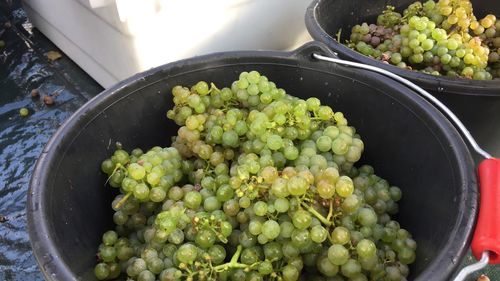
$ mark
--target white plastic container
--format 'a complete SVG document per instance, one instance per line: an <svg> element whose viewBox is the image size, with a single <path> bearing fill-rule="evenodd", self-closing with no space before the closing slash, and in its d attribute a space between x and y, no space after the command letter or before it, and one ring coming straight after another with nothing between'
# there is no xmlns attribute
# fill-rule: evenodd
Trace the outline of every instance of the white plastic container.
<svg viewBox="0 0 500 281"><path fill-rule="evenodd" d="M305 27L303 17L310 0L23 0L25 8L32 23L66 54L103 86L107 87L136 73L175 60L219 51L255 49L284 50L291 49L307 41L311 40Z"/></svg>

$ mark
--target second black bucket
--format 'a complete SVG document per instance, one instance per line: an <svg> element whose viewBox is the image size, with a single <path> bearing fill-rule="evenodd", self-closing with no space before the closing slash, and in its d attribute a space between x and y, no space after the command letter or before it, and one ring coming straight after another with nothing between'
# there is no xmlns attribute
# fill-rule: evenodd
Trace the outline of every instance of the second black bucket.
<svg viewBox="0 0 500 281"><path fill-rule="evenodd" d="M496 155L500 155L500 129L500 80L484 81L428 75L420 72L402 69L365 56L349 48L341 43L349 38L353 26L362 22L375 23L378 15L389 5L395 6L397 11L401 11L416 0L389 1L385 0L314 0L308 8L305 17L307 29L313 38L326 44L343 59L349 60L380 67L410 80L430 92L452 109L469 129L478 142L487 150ZM475 14L480 17L490 13L500 16L500 5L491 5L490 1L482 0L472 1ZM335 38L338 31L342 30L339 43Z"/></svg>

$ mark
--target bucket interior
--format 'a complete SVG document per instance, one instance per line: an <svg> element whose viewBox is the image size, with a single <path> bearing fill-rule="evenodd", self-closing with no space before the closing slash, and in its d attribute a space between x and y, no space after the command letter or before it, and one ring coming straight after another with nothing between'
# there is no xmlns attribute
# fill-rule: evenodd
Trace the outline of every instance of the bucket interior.
<svg viewBox="0 0 500 281"><path fill-rule="evenodd" d="M96 251L103 232L113 227L111 201L117 193L115 189L105 185L106 178L100 171L100 163L112 153L115 141L121 142L127 151L139 147L145 150L157 145L168 146L178 127L164 116L172 104L170 90L175 85L192 85L201 79L214 83L220 87L227 86L243 71L257 70L290 94L303 98L314 96L331 106L336 111L342 111L351 125L355 126L365 144L365 151L358 165L365 163L373 165L377 174L403 190L403 198L399 203L400 211L396 218L404 228L411 232L418 244L417 260L411 267L410 280L426 280L431 275L448 277L464 255L475 218L477 199L472 163L467 149L457 133L439 112L401 86L387 84L387 80L374 74L341 68L315 68L308 65L299 65L293 60L255 58L222 60L216 56L156 69L106 91L81 109L57 134L46 149L32 180L32 196L29 214L32 243L39 263L46 276L58 279L69 275L84 280L94 280L93 269L96 263ZM353 5L358 1L335 1Z"/></svg>

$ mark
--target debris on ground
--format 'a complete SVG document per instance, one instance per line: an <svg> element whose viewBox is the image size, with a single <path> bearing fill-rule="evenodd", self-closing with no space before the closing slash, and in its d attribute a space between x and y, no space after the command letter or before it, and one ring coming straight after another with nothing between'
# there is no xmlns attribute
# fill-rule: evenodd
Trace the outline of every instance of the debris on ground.
<svg viewBox="0 0 500 281"><path fill-rule="evenodd" d="M39 91L38 89L32 89L31 92L31 97L34 98L38 98L40 96Z"/></svg>
<svg viewBox="0 0 500 281"><path fill-rule="evenodd" d="M46 53L45 54L45 55L50 63L51 62L52 62L56 60L61 58L62 56L60 52L56 51L50 51Z"/></svg>
<svg viewBox="0 0 500 281"><path fill-rule="evenodd" d="M52 106L55 102L53 98L54 97L48 96L50 95L45 95L43 98L43 100L44 104L48 106Z"/></svg>

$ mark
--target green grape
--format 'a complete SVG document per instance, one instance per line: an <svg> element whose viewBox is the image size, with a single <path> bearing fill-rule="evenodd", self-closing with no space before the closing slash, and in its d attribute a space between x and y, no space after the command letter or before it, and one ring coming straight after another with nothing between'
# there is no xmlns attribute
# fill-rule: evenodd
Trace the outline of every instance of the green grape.
<svg viewBox="0 0 500 281"><path fill-rule="evenodd" d="M453 39L449 39L447 43L447 46L446 47L450 50L455 50L459 47L459 43L455 40Z"/></svg>
<svg viewBox="0 0 500 281"><path fill-rule="evenodd" d="M284 281L295 281L299 279L299 272L297 268L295 266L291 265L287 265L282 268L282 277Z"/></svg>
<svg viewBox="0 0 500 281"><path fill-rule="evenodd" d="M282 198L277 198L274 202L274 206L275 210L281 213L284 213L288 211L290 207L290 204L288 199Z"/></svg>
<svg viewBox="0 0 500 281"><path fill-rule="evenodd" d="M402 56L400 53L393 53L391 56L391 60L390 58L391 63L396 64L396 65L401 62L403 57Z"/></svg>
<svg viewBox="0 0 500 281"><path fill-rule="evenodd" d="M258 216L262 216L266 215L268 210L268 206L265 202L261 201L259 201L254 204L253 209L256 215Z"/></svg>
<svg viewBox="0 0 500 281"><path fill-rule="evenodd" d="M232 188L228 185L223 185L218 188L216 193L216 197L219 202L225 202L233 198L234 194L234 192Z"/></svg>
<svg viewBox="0 0 500 281"><path fill-rule="evenodd" d="M306 229L301 230L297 229L294 229L292 232L291 238L292 244L296 247L300 249L305 247L306 246L311 242L310 235L309 231Z"/></svg>
<svg viewBox="0 0 500 281"><path fill-rule="evenodd" d="M182 244L176 252L176 256L179 261L187 264L191 264L196 258L198 254L198 250L195 245L189 244Z"/></svg>
<svg viewBox="0 0 500 281"><path fill-rule="evenodd" d="M337 138L333 140L332 145L332 150L335 154L342 155L343 155L348 152L349 146L344 140L340 138Z"/></svg>
<svg viewBox="0 0 500 281"><path fill-rule="evenodd" d="M333 244L328 250L328 258L332 264L340 266L341 265L345 264L349 259L350 255L349 256L349 251L342 245L337 244Z"/></svg>
<svg viewBox="0 0 500 281"><path fill-rule="evenodd" d="M348 213L352 213L356 211L359 207L361 203L360 200L357 195L354 194L348 195L342 203L341 207L344 212Z"/></svg>
<svg viewBox="0 0 500 281"><path fill-rule="evenodd" d="M202 248L207 249L213 246L217 238L213 232L207 229L203 229L199 231L198 232L195 237L195 243Z"/></svg>
<svg viewBox="0 0 500 281"><path fill-rule="evenodd" d="M210 255L212 263L216 265L223 263L225 259L226 255L226 250L220 245L215 245L208 250L208 254Z"/></svg>
<svg viewBox="0 0 500 281"><path fill-rule="evenodd" d="M282 138L278 135L271 135L267 140L267 146L272 150L276 150L280 149L283 145L283 141Z"/></svg>
<svg viewBox="0 0 500 281"><path fill-rule="evenodd" d="M434 45L434 41L431 39L425 39L422 43L422 48L427 51L432 49Z"/></svg>
<svg viewBox="0 0 500 281"><path fill-rule="evenodd" d="M163 271L164 267L164 262L159 258L152 258L147 262L148 270L153 274L159 274Z"/></svg>
<svg viewBox="0 0 500 281"><path fill-rule="evenodd" d="M324 275L328 277L332 277L336 275L339 271L339 267L336 265L330 262L329 258L327 256L323 256L317 259L317 267L319 271L320 272Z"/></svg>
<svg viewBox="0 0 500 281"><path fill-rule="evenodd" d="M417 64L418 64L422 62L423 62L423 56L424 55L420 54L415 53L414 55L410 56L410 62Z"/></svg>
<svg viewBox="0 0 500 281"><path fill-rule="evenodd" d="M415 252L412 250L406 247L403 247L398 253L398 257L401 263L406 264L410 264L414 262L415 260Z"/></svg>
<svg viewBox="0 0 500 281"><path fill-rule="evenodd" d="M109 175L111 175L113 171L115 168L115 163L110 159L105 159L101 164L101 170L105 173Z"/></svg>
<svg viewBox="0 0 500 281"><path fill-rule="evenodd" d="M361 266L359 262L353 259L349 259L346 263L341 266L341 271L344 276L348 277L352 277L361 272Z"/></svg>
<svg viewBox="0 0 500 281"><path fill-rule="evenodd" d="M129 259L134 255L134 251L131 247L125 246L117 249L116 254L117 258L121 261L125 261Z"/></svg>
<svg viewBox="0 0 500 281"><path fill-rule="evenodd" d="M108 263L109 272L108 279L114 279L118 278L121 273L121 268L119 264L117 263L110 263L109 265Z"/></svg>
<svg viewBox="0 0 500 281"><path fill-rule="evenodd" d="M309 187L307 182L303 177L299 176L294 176L288 181L287 185L287 189L290 194L293 195L297 196L302 195L306 193Z"/></svg>
<svg viewBox="0 0 500 281"><path fill-rule="evenodd" d="M256 236L260 234L261 234L262 230L262 224L261 222L256 220L251 220L249 224L248 229L251 234Z"/></svg>
<svg viewBox="0 0 500 281"><path fill-rule="evenodd" d="M259 274L264 275L268 275L272 273L273 271L273 266L271 262L269 261L263 261L263 262L259 264L258 270Z"/></svg>
<svg viewBox="0 0 500 281"><path fill-rule="evenodd" d="M234 131L227 131L223 133L222 138L222 143L226 146L233 147L237 147L238 143L238 134Z"/></svg>
<svg viewBox="0 0 500 281"><path fill-rule="evenodd" d="M327 136L331 139L336 139L339 134L340 134L340 130L335 126L327 126L323 132L323 135Z"/></svg>
<svg viewBox="0 0 500 281"><path fill-rule="evenodd" d="M295 229L293 224L291 222L287 221L280 223L280 236L284 238L290 238L294 229Z"/></svg>
<svg viewBox="0 0 500 281"><path fill-rule="evenodd" d="M105 263L100 263L95 266L94 271L95 275L98 280L103 280L107 279L110 273L110 271L108 265Z"/></svg>
<svg viewBox="0 0 500 281"><path fill-rule="evenodd" d="M134 197L140 200L144 200L147 198L148 198L150 190L149 189L146 184L142 183L138 183L140 184L136 185L133 191Z"/></svg>
<svg viewBox="0 0 500 281"><path fill-rule="evenodd" d="M114 231L108 231L103 234L102 239L103 243L107 246L112 246L117 242L118 236L116 232Z"/></svg>
<svg viewBox="0 0 500 281"><path fill-rule="evenodd" d="M142 166L136 163L131 163L128 167L127 169L130 176L135 180L140 180L144 178L146 174L145 168Z"/></svg>
<svg viewBox="0 0 500 281"><path fill-rule="evenodd" d="M303 210L299 210L293 214L292 219L293 225L298 229L304 229L308 228L311 224L312 220L312 218L309 212Z"/></svg>
<svg viewBox="0 0 500 281"><path fill-rule="evenodd" d="M155 187L151 189L149 193L149 199L153 202L162 202L166 197L166 193L163 189Z"/></svg>
<svg viewBox="0 0 500 281"><path fill-rule="evenodd" d="M412 39L411 39L409 43L409 47L413 49L414 49L420 45L420 41L416 38Z"/></svg>
<svg viewBox="0 0 500 281"><path fill-rule="evenodd" d="M311 240L316 243L320 243L324 242L327 238L328 236L328 232L323 226L319 225L316 225L311 228L310 233Z"/></svg>
<svg viewBox="0 0 500 281"><path fill-rule="evenodd" d="M462 75L468 77L472 77L474 72L473 68L471 67L467 67L463 68L463 69L461 73Z"/></svg>
<svg viewBox="0 0 500 281"><path fill-rule="evenodd" d="M173 200L176 201L180 200L182 199L184 195L182 190L180 187L176 186L175 186L171 188L170 189L168 193L168 197ZM208 189L203 189L206 190Z"/></svg>
<svg viewBox="0 0 500 281"><path fill-rule="evenodd" d="M280 226L276 221L272 220L268 220L262 224L262 234L266 236L269 240L272 240L278 237L280 233Z"/></svg>
<svg viewBox="0 0 500 281"><path fill-rule="evenodd" d="M212 211L217 210L221 208L221 202L215 196L211 196L211 197L206 198L203 203L204 209L208 211Z"/></svg>
<svg viewBox="0 0 500 281"><path fill-rule="evenodd" d="M121 149L117 149L119 150L116 150L111 158L111 159L114 163L118 163L122 165L125 165L129 160L129 154L125 151Z"/></svg>
<svg viewBox="0 0 500 281"><path fill-rule="evenodd" d="M250 207L251 203L251 202L250 198L243 196L245 197L241 197L238 202L240 207L245 208L246 208Z"/></svg>
<svg viewBox="0 0 500 281"><path fill-rule="evenodd" d="M332 141L330 137L323 135L317 139L316 144L317 148L322 152L325 152L330 150L332 146Z"/></svg>
<svg viewBox="0 0 500 281"><path fill-rule="evenodd" d="M198 209L201 204L202 200L203 200L202 196L199 192L193 191L189 191L184 197L184 202L185 206L194 210Z"/></svg>
<svg viewBox="0 0 500 281"><path fill-rule="evenodd" d="M317 184L317 189L319 196L325 199L331 199L335 192L335 185L331 184L329 181L325 180L320 180Z"/></svg>
<svg viewBox="0 0 500 281"><path fill-rule="evenodd" d="M358 221L364 226L370 226L374 225L377 221L377 217L375 213L372 209L368 208L360 208L358 212Z"/></svg>
<svg viewBox="0 0 500 281"><path fill-rule="evenodd" d="M241 256L240 258L242 263L245 264L250 265L258 262L259 260L259 254L256 247L250 247L252 248L247 248L242 251Z"/></svg>
<svg viewBox="0 0 500 281"><path fill-rule="evenodd" d="M347 244L350 240L350 233L348 229L344 227L340 226L336 227L335 227L331 234L332 242L338 244L343 245Z"/></svg>
<svg viewBox="0 0 500 281"><path fill-rule="evenodd" d="M145 261L143 259L139 258L137 258L128 266L127 271L127 275L134 277L138 275L147 269L147 265Z"/></svg>
<svg viewBox="0 0 500 281"><path fill-rule="evenodd" d="M345 176L341 176L338 180L335 187L336 193L342 197L346 198L347 197L351 195L354 191L354 186L353 182L350 177Z"/></svg>
<svg viewBox="0 0 500 281"><path fill-rule="evenodd" d="M331 108L328 106L320 106L319 110L318 108L318 114L317 112L318 117L322 120L328 120L333 116L333 112Z"/></svg>
<svg viewBox="0 0 500 281"><path fill-rule="evenodd" d="M376 255L376 248L375 244L371 241L367 239L361 239L363 240L359 241L356 247L356 251L359 256L365 258L369 258Z"/></svg>
<svg viewBox="0 0 500 281"><path fill-rule="evenodd" d="M173 244L177 245L181 244L184 240L184 234L182 230L178 229L175 229L168 237L168 241Z"/></svg>

